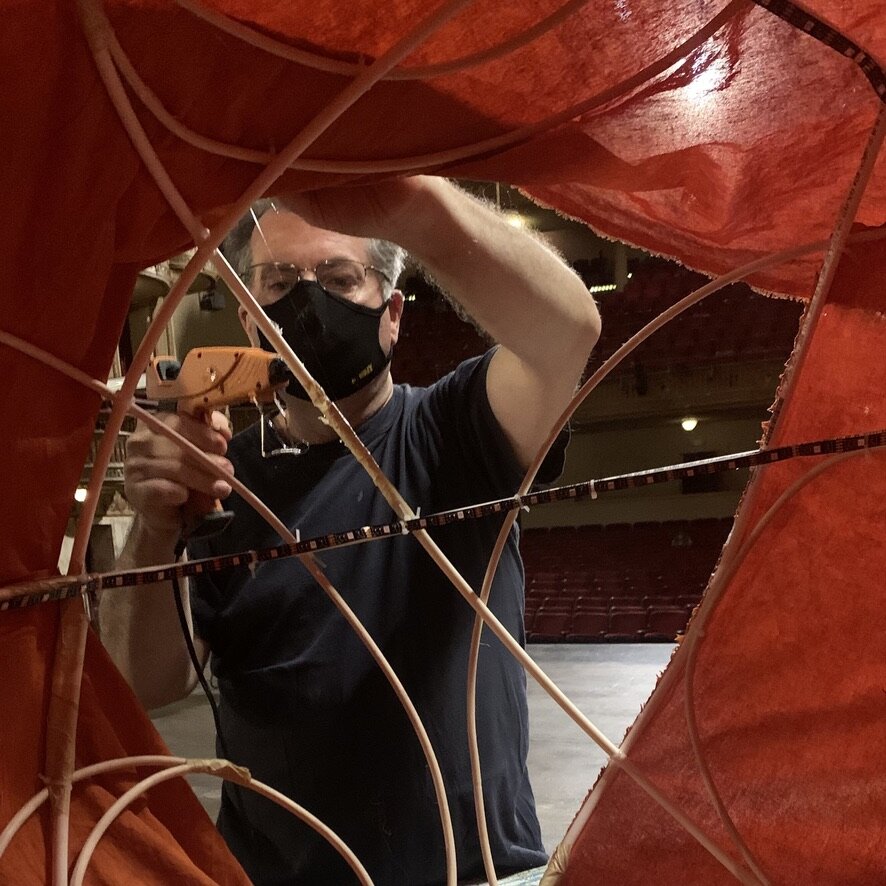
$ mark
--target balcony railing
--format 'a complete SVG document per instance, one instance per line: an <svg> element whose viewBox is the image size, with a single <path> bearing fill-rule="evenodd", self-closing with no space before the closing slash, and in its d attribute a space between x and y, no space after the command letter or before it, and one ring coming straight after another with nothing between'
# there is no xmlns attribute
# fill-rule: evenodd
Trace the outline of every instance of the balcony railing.
<svg viewBox="0 0 886 886"><path fill-rule="evenodd" d="M134 429L131 421L127 419L127 423L118 435L114 445L110 462L105 476L104 485L123 486L123 467L125 459L127 442ZM104 434L102 417L94 432L90 447L81 475L81 485L86 485L91 477L92 471Z"/></svg>

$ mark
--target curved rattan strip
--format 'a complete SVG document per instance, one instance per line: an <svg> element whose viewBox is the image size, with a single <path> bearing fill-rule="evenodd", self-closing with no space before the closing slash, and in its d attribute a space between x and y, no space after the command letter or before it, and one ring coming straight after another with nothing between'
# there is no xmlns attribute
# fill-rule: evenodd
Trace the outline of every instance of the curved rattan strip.
<svg viewBox="0 0 886 886"><path fill-rule="evenodd" d="M619 83L585 100L533 124L479 142L428 154L374 161L329 160L300 158L288 164L291 169L344 174L361 174L403 172L407 173L433 169L508 148L579 116L608 105L666 71L701 45L742 9L749 7L751 0L732 0L704 26L666 54ZM161 124L184 142L212 154L259 164L269 163L276 156L270 153L221 142L195 132L178 121L167 109L137 73L113 33L107 35L109 50L131 89Z"/></svg>
<svg viewBox="0 0 886 886"><path fill-rule="evenodd" d="M119 797L100 818L85 841L71 875L70 886L82 886L88 864L101 838L114 821L129 805L155 785L189 774L205 774L231 781L263 796L280 806L310 827L330 844L346 862L363 886L372 886L372 880L360 861L335 832L303 807L281 793L259 781L253 780L247 771L224 760L215 759L211 760L193 760L171 766L143 779Z"/></svg>
<svg viewBox="0 0 886 886"><path fill-rule="evenodd" d="M93 775L130 767L166 766L186 762L186 758L157 755L143 755L135 757L123 758L112 761L105 761L75 770L70 781L74 784ZM48 788L43 788L21 807L0 833L0 859L18 831L31 815L33 815L48 798L49 794Z"/></svg>
<svg viewBox="0 0 886 886"><path fill-rule="evenodd" d="M133 360L107 424L108 433L102 441L95 459L86 502L77 525L72 553L72 570L80 571L91 524L98 501L97 488L102 482L109 463L114 440L122 425L126 402L132 398L137 380L147 363L154 344L199 270L233 225L253 201L267 190L291 162L397 63L472 0L449 0L412 30L344 88L263 170L211 231L197 241L197 248L154 318ZM66 882L68 827L70 792L69 776L72 771L79 693L79 679L82 673L86 633L86 619L73 602L66 609L58 639L53 674L53 690L47 733L47 772L53 784L59 786L53 796L53 823L52 878L54 885ZM100 0L81 0L78 7L84 32L96 61L103 61L107 51L101 36L111 28L102 18ZM454 883L454 845L447 839L448 882ZM151 165L150 155L145 162L159 185L168 177L160 164Z"/></svg>
<svg viewBox="0 0 886 886"><path fill-rule="evenodd" d="M865 149L841 210L834 234L825 245L828 250L807 315L815 315L821 308L821 303L830 285L836 262L843 245L854 240L854 236L850 235L851 222L860 201L864 183L872 170L876 153L876 143L882 140L884 114L881 110ZM666 697L673 682L682 678L687 646L683 643L677 650L671 663L660 679L656 692L641 712L622 745L622 749L627 751L642 732L645 722L657 711L660 699ZM610 770L605 770L567 832L562 844L567 855L575 836L584 825L611 781ZM759 487L758 478L753 478L747 488L731 534L724 549L724 557L729 554L730 546L744 531L747 518ZM769 428L770 434L778 416L778 406L790 390L792 379L796 377L790 370L796 368L796 357L791 363L777 400L775 410ZM794 349L800 351L800 360L808 346L811 336L801 331ZM864 233L878 240L886 233L882 229Z"/></svg>
<svg viewBox="0 0 886 886"><path fill-rule="evenodd" d="M364 644L390 683L415 731L438 791L438 799L444 819L444 829L451 830L445 791L442 787L442 775L427 733L413 704L396 674L371 636L316 563L312 557L301 555L303 563ZM0 341L48 365L105 396L117 396L103 383L14 337L0 332ZM206 454L150 413L145 412L134 404L130 404L130 414L147 423L151 428L184 448L204 468L212 472L217 468ZM281 537L294 539L288 528L240 481L233 477L228 480L233 488Z"/></svg>
<svg viewBox="0 0 886 886"><path fill-rule="evenodd" d="M273 56L310 68L344 76L355 76L366 65L325 56L316 51L303 50L266 35L255 29L191 0L174 0L178 5L219 30ZM576 11L587 4L590 0L568 0L562 7L527 29L500 43L468 55L432 64L393 69L384 79L388 81L406 81L423 80L460 72L501 58L519 49L552 30L564 22Z"/></svg>
<svg viewBox="0 0 886 886"><path fill-rule="evenodd" d="M784 391L780 393L768 432L770 436L779 418L780 405L788 401L805 362L839 262L849 236L851 228L875 165L886 131L886 106L881 106L875 124L870 133L855 174L840 208L834 232L823 260L816 286L795 345L795 349L785 374ZM728 813L716 788L708 766L701 756L701 746L697 735L691 733L696 724L694 718L688 724L696 757L709 795L729 835L745 860L758 876L766 881L758 863ZM700 627L689 631L695 638L693 647L703 642L704 632ZM690 654L684 676L689 673L689 663L694 664L695 658ZM745 501L745 513L750 511L750 503ZM726 551L730 554L732 545L727 542ZM740 526L733 538L740 538ZM759 481L753 486L759 490Z"/></svg>
<svg viewBox="0 0 886 886"><path fill-rule="evenodd" d="M691 621L691 631L684 642L688 649L684 673L684 708L689 739L697 765L710 798L730 837L740 850L760 881L767 886L770 882L744 840L726 808L704 755L696 717L694 683L697 660L705 633L704 629L738 569L768 523L793 496L821 473L853 456L864 454L866 450L855 450L832 455L820 464L813 467L783 492L759 521L735 555L721 561L705 594L705 605Z"/></svg>

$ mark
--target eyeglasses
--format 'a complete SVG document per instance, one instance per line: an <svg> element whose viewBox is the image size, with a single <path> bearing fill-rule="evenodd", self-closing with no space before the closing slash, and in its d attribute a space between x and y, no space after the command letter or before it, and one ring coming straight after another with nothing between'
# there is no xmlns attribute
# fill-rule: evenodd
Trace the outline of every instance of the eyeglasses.
<svg viewBox="0 0 886 886"><path fill-rule="evenodd" d="M301 268L289 263L275 262L262 263L250 266L247 272L255 274L256 295L260 301L270 304L279 299L307 274L312 274L321 287L334 294L352 299L360 292L366 281L367 274L372 271L390 286L391 281L385 273L376 267L348 259L328 259L311 268ZM377 300L380 304L383 300L380 286Z"/></svg>

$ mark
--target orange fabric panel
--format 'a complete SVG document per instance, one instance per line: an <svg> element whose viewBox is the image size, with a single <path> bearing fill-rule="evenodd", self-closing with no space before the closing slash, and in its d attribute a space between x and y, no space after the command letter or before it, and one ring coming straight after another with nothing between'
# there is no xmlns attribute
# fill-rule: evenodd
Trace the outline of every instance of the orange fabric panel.
<svg viewBox="0 0 886 886"><path fill-rule="evenodd" d="M803 7L830 26L834 27L870 54L882 62L886 54L886 32L883 27L882 6L875 0L863 0L849 4L839 0L804 0Z"/></svg>
<svg viewBox="0 0 886 886"><path fill-rule="evenodd" d="M159 785L134 803L110 829L99 844L89 870L88 883L170 883L206 886L211 883L240 884L248 882L227 850L195 795L181 779ZM4 680L0 681L0 709L8 714L0 731L0 751L7 762L3 770L3 789L0 793L0 821L4 826L23 803L43 787L45 727L58 608L51 605L2 615ZM93 634L89 634L78 731L76 766L81 767L120 756L170 753ZM125 790L157 768L126 769L75 785L72 796L70 850L73 861L97 819ZM49 806L45 803L38 814L31 817L18 833L0 861L0 884L28 884L45 883L48 861Z"/></svg>
<svg viewBox="0 0 886 886"><path fill-rule="evenodd" d="M541 142L513 150L515 167L527 163L542 174L526 188L533 196L587 222L602 233L678 259L692 268L719 274L795 244L825 240L833 229L846 187L856 169L879 107L869 83L855 66L780 20L754 7L742 20L736 20L674 71L602 115L587 115L549 134ZM752 276L748 281L764 289L808 297L822 258L820 252ZM874 227L886 221L886 159L882 157L857 219ZM572 164L544 176L548 156L561 156L565 148ZM817 84L832 83L840 101Z"/></svg>
<svg viewBox="0 0 886 886"><path fill-rule="evenodd" d="M882 814L884 723L883 687L886 683L886 591L882 565L886 558L886 455L876 451L849 460L817 478L786 504L757 540L708 623L696 670L694 698L704 754L729 812L773 883L866 884L878 881L883 869L886 822ZM848 252L810 347L807 363L774 431L772 446L886 427L886 322L882 313L886 246L880 244ZM644 882L642 871L655 870L658 883L734 883L733 878L621 773L593 798L593 810L577 837L562 885ZM697 773L686 729L682 680L669 687L666 680L654 695L631 736L630 758L723 846L730 846ZM805 460L766 467L749 507L750 529L785 489L815 463ZM679 673L680 653L669 666Z"/></svg>
<svg viewBox="0 0 886 886"><path fill-rule="evenodd" d="M441 173L508 181L602 231L706 271L718 272L789 246L826 238L873 121L878 100L858 66L761 8L751 5L670 71L605 106L500 149L442 165ZM726 5L722 2L642 3L589 2L564 25L507 57L428 81L383 82L374 88L313 144L304 155L313 160L368 161L407 158L467 146L549 118L629 77L687 39ZM129 5L109 11L120 40L141 75L178 119L203 135L260 150L279 149L344 87L348 78L273 58L181 10L158 4ZM391 7L387 29L369 28L360 16L337 17L321 4L252 12L271 34L288 33L291 44L347 61L388 47L417 20L411 4ZM244 188L257 167L207 154L182 144L141 108L140 116L184 195L210 217ZM493 9L499 21L493 31L464 26L451 44L438 37L407 61L406 67L469 55L475 48L495 46L526 27L527 10L519 4L484 5L459 16L442 34ZM179 230L143 172L126 195L126 234L118 238L118 256L136 262L161 251L160 242L148 249L145 238ZM760 287L806 297L820 257L813 255L754 277ZM879 226L886 218L886 161L881 161L859 215L860 222ZM353 179L358 173L292 172L285 185L295 189ZM243 2L215 5L248 21ZM218 82L226 83L225 101L216 101Z"/></svg>
<svg viewBox="0 0 886 886"><path fill-rule="evenodd" d="M4 270L4 289L0 304L0 328L43 348L98 379L106 377L128 305L137 267L115 259L119 230L133 221L114 214L140 170L127 139L115 122L77 29L71 4L34 4L3 11L4 25L0 42L0 76L7 85L0 108L0 129L4 134L4 161L0 166L0 265ZM0 579L3 583L54 572L73 494L90 441L99 403L96 395L41 364L0 345L0 373L3 377L2 418L7 440L0 453L0 488L4 503L0 525ZM196 883L242 883L246 880L189 788L180 781L152 791L149 808L142 800L109 833L99 846L88 883L157 882ZM43 786L38 775L45 771L45 728L59 608L48 606L0 615L0 709L4 714L0 746L5 761L0 796L0 824L5 825L20 806ZM123 755L167 752L159 736L93 637L86 660L76 765ZM19 832L0 862L0 883L45 883L48 869L48 812L46 807ZM131 771L73 790L71 852L76 852L91 825L133 778ZM145 252L138 267L151 260Z"/></svg>

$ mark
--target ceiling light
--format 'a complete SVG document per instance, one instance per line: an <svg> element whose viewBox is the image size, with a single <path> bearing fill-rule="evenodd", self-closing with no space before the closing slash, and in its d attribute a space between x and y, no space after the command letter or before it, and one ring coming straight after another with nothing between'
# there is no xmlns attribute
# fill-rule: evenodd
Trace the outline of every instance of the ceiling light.
<svg viewBox="0 0 886 886"><path fill-rule="evenodd" d="M505 213L505 219L508 224L516 228L525 228L527 225L527 221L525 217L518 212L513 211Z"/></svg>
<svg viewBox="0 0 886 886"><path fill-rule="evenodd" d="M617 284L613 283L611 284L605 284L593 285L588 287L588 291L591 293L608 292L617 290Z"/></svg>
<svg viewBox="0 0 886 886"><path fill-rule="evenodd" d="M75 490L74 497L75 501L82 503L86 500L87 496L87 489L84 487L79 487Z"/></svg>
<svg viewBox="0 0 886 886"><path fill-rule="evenodd" d="M693 431L697 427L698 423L698 419L694 417L688 416L682 419L680 423L684 431L689 432Z"/></svg>

